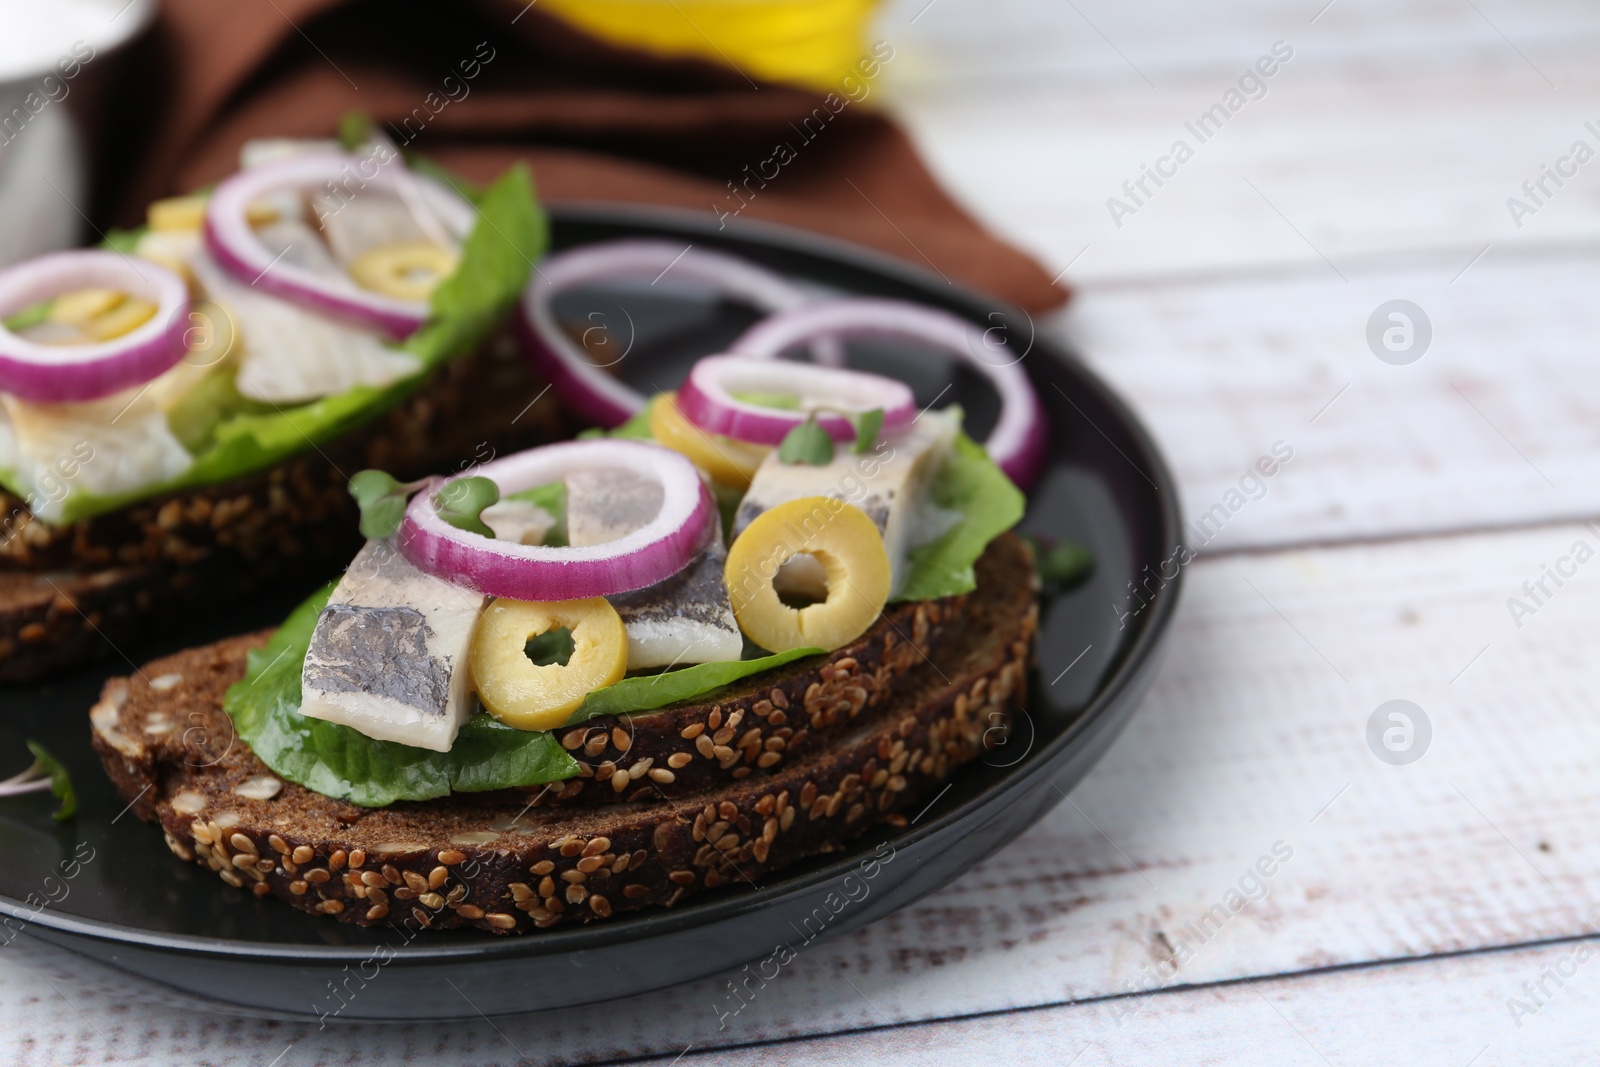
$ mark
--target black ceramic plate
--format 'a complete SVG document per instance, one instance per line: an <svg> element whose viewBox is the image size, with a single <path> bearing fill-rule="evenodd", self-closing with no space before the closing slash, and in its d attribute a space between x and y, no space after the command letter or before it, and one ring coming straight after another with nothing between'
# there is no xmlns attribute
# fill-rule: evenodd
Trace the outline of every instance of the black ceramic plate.
<svg viewBox="0 0 1600 1067"><path fill-rule="evenodd" d="M813 915L868 853L894 857L874 868L869 894L826 924L826 937L864 926L944 885L1023 832L1081 779L1120 731L1152 677L1156 649L1177 597L1176 579L1156 588L1177 543L1176 491L1162 458L1126 406L1086 369L1037 333L1025 313L935 276L860 248L777 227L745 225L720 230L706 215L569 206L553 213L557 248L628 236L660 237L737 252L824 291L905 298L945 308L1005 334L1021 350L1050 420L1053 459L1033 493L1024 531L1089 545L1096 562L1090 581L1046 600L1030 697L1009 742L963 772L905 829L871 834L830 855L769 875L758 888L725 889L684 905L581 927L506 938L467 932L430 932L406 945L399 930L364 930L323 920L227 887L210 873L172 857L157 830L124 813L90 748L87 711L105 676L131 670L125 658L52 684L0 689L0 778L23 767L25 738L39 739L69 766L81 800L77 819L56 825L48 796L0 801L0 942L19 929L233 1010L296 1014L323 1012L328 980L384 960L385 981L369 983L341 1018L415 1019L468 1014L464 999L436 996L446 977L488 1014L534 1011L622 996L702 977L768 954ZM566 297L558 311L603 325L632 348L620 367L640 388L673 387L693 357L717 350L752 321L753 314L661 287ZM961 402L972 434L981 439L995 417L996 399L979 380L932 353L912 348L852 348L853 360L907 378L922 401ZM305 590L287 590L274 602L241 603L225 624L161 639L132 653L138 660L276 622ZM559 961L561 982L530 980Z"/></svg>

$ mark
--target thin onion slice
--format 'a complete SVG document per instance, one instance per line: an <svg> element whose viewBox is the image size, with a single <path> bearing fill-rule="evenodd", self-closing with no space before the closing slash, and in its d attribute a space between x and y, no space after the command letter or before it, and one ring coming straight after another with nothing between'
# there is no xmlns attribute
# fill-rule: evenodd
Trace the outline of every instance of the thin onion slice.
<svg viewBox="0 0 1600 1067"><path fill-rule="evenodd" d="M1049 438L1041 406L1026 372L1019 363L1024 353L1014 354L1005 344L994 345L982 328L953 314L918 304L876 298L843 298L816 302L775 313L750 328L730 346L729 353L770 360L797 346L814 344L819 338L836 339L879 337L911 339L934 345L963 360L998 391L1001 407L1000 416L984 444L991 458L1020 488L1029 488L1043 468Z"/></svg>
<svg viewBox="0 0 1600 1067"><path fill-rule="evenodd" d="M286 255L276 255L259 239L247 218L251 205L286 192L328 192L359 197L370 189L401 197L419 194L452 235L463 240L475 220L474 208L451 190L409 172L397 155L380 164L372 157L331 151L313 151L242 171L223 181L212 194L206 209L204 236L209 251L224 268L240 280L319 313L378 331L398 341L418 329L429 315L429 304L364 290L351 281L342 283L293 264Z"/></svg>
<svg viewBox="0 0 1600 1067"><path fill-rule="evenodd" d="M640 441L600 439L566 442L529 450L473 468L463 475L490 478L505 495L560 481L576 471L623 468L660 481L664 500L654 520L615 541L584 547L528 546L487 537L452 526L438 515L433 498L446 482L436 482L412 499L399 532L399 550L412 564L444 580L488 595L527 601L553 601L612 595L650 586L678 572L695 558L708 524L716 520L711 498L692 462L676 452Z"/></svg>
<svg viewBox="0 0 1600 1067"><path fill-rule="evenodd" d="M76 345L37 344L0 326L0 391L30 402L61 403L93 400L154 379L184 357L189 295L182 277L165 267L106 250L79 250L49 254L0 270L0 320L72 290L106 288L155 303L158 311L147 321L122 336L104 342Z"/></svg>
<svg viewBox="0 0 1600 1067"><path fill-rule="evenodd" d="M853 442L856 433L849 420L837 412L883 411L882 432L894 433L916 419L916 401L910 388L902 382L883 376L839 368L739 356L714 356L701 359L694 365L677 395L678 408L687 419L704 431L755 444L776 445L793 429L815 413L817 424L837 442ZM797 410L777 409L739 400L734 393L776 393L794 396L798 402Z"/></svg>
<svg viewBox="0 0 1600 1067"><path fill-rule="evenodd" d="M583 246L544 259L519 304L518 325L526 355L559 397L584 419L608 428L622 424L645 407L646 397L591 361L584 350L560 328L553 311L553 299L563 291L581 285L619 279L642 280L653 283L668 272L674 280L691 280L708 286L723 296L751 304L766 313L799 306L813 298L809 293L769 270L735 257L674 242L630 239Z"/></svg>

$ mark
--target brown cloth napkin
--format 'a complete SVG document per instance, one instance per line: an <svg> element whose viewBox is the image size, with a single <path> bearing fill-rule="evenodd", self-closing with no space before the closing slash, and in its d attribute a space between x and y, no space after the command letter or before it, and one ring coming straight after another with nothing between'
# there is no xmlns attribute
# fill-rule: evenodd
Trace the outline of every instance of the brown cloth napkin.
<svg viewBox="0 0 1600 1067"><path fill-rule="evenodd" d="M642 202L776 221L867 244L1035 311L1059 305L1067 295L1036 262L982 230L936 183L901 130L873 107L883 76L856 79L833 99L826 126L813 116L824 94L750 79L734 68L616 48L580 33L522 0L476 0L447 4L408 0L165 0L157 24L129 60L98 154L100 213L125 226L139 221L147 201L214 181L236 168L240 143L262 136L329 137L342 114L360 110L386 125L395 139L474 179L487 180L518 159L530 163L542 198ZM794 158L774 162L777 144L790 145Z"/></svg>

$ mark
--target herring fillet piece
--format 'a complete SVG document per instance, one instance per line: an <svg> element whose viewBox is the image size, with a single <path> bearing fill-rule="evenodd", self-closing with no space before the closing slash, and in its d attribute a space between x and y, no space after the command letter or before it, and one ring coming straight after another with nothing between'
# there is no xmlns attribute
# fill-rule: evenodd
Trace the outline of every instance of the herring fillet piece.
<svg viewBox="0 0 1600 1067"><path fill-rule="evenodd" d="M624 621L629 646L628 669L739 660L743 653L743 639L734 616L724 580L726 553L716 521L707 525L707 534L699 553L683 570L652 586L607 598Z"/></svg>
<svg viewBox="0 0 1600 1067"><path fill-rule="evenodd" d="M334 138L256 138L245 142L240 148L239 165L241 170L249 170L264 165L316 152L338 153L343 150L340 141Z"/></svg>
<svg viewBox="0 0 1600 1067"><path fill-rule="evenodd" d="M376 335L306 310L232 277L201 248L189 263L206 296L225 308L236 326L239 367L236 382L239 392L248 398L277 403L301 403L340 393L360 385L383 387L418 372L422 365L415 355L385 345Z"/></svg>
<svg viewBox="0 0 1600 1067"><path fill-rule="evenodd" d="M388 244L426 240L427 236L401 198L375 188L363 188L354 192L345 191L342 195L319 193L310 200L313 214L320 225L332 257L345 267L365 253Z"/></svg>
<svg viewBox="0 0 1600 1067"><path fill-rule="evenodd" d="M724 583L725 550L716 521L711 522L695 559L676 574L645 588L607 597L624 622L628 643L628 669L738 660L742 656L743 642ZM576 547L600 544L622 537L654 519L664 498L660 484L626 470L573 471L566 479L568 541Z"/></svg>
<svg viewBox="0 0 1600 1067"><path fill-rule="evenodd" d="M256 228L255 233L262 244L278 261L316 275L325 280L330 290L356 293L361 292L343 268L339 266L315 231L304 223L294 219L282 219Z"/></svg>
<svg viewBox="0 0 1600 1067"><path fill-rule="evenodd" d="M647 524L655 518L664 503L664 489L657 482L620 467L594 470L575 470L566 477L568 506L567 517L569 543L576 547L587 547L617 540Z"/></svg>
<svg viewBox="0 0 1600 1067"><path fill-rule="evenodd" d="M33 516L48 523L60 521L72 493L111 495L133 491L177 477L190 467L194 459L171 432L164 408L157 402L155 385L174 373L169 372L143 387L132 388L98 400L63 404L37 404L0 394L0 468L11 471Z"/></svg>
<svg viewBox="0 0 1600 1067"><path fill-rule="evenodd" d="M319 616L302 670L302 714L347 726L369 737L441 752L449 751L460 727L473 712L468 654L475 626L485 598L480 594L445 582L417 569L384 542L369 541L355 558Z"/></svg>
<svg viewBox="0 0 1600 1067"><path fill-rule="evenodd" d="M754 519L771 507L805 496L829 496L859 507L882 533L891 568L891 599L902 589L908 573L907 556L909 550L948 531L949 523L925 505L927 484L947 459L960 427L955 416L942 412L925 411L903 432L881 438L869 453L857 456L846 446L837 446L833 460L822 466L782 463L775 448L759 466L735 515L732 538L737 538ZM811 591L822 569L798 556L780 571L778 585Z"/></svg>
<svg viewBox="0 0 1600 1067"><path fill-rule="evenodd" d="M540 545L556 523L556 518L543 508L529 502L516 500L503 500L484 508L479 517L493 532L495 539L523 545Z"/></svg>

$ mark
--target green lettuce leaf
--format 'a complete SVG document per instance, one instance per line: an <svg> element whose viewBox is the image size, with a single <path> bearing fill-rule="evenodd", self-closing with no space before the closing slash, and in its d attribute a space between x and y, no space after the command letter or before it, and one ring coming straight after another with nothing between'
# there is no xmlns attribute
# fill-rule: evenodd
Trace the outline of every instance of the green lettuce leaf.
<svg viewBox="0 0 1600 1067"><path fill-rule="evenodd" d="M552 547L566 547L568 543L566 529L566 487L564 482L555 482L508 494L504 500L529 503L544 510L555 520L553 527L546 533L542 544Z"/></svg>
<svg viewBox="0 0 1600 1067"><path fill-rule="evenodd" d="M193 464L176 478L126 493L103 495L75 491L64 503L62 525L120 508L138 500L189 487L222 482L259 470L348 432L400 403L422 386L436 366L478 347L517 298L548 240L548 221L537 204L529 171L520 164L505 173L476 199L477 222L463 244L459 268L432 293L430 319L399 347L420 359L420 373L384 387L360 386L343 393L287 408L261 404L222 405L215 420L207 420L201 412L185 411L180 418L181 439L200 447ZM15 479L0 471L0 480L15 491ZM216 383L220 396L225 397L232 381Z"/></svg>
<svg viewBox="0 0 1600 1067"><path fill-rule="evenodd" d="M800 407L800 398L797 394L755 391L730 391L729 395L741 402L759 406L782 410L798 411Z"/></svg>
<svg viewBox="0 0 1600 1067"><path fill-rule="evenodd" d="M521 731L482 714L464 724L451 752L443 753L372 739L348 727L299 715L301 670L316 621L333 588L331 584L295 610L264 647L250 653L245 678L228 689L223 704L240 737L266 765L280 775L317 792L367 807L382 807L401 800L427 800L459 792L473 792L540 784L572 777L580 768L552 733Z"/></svg>
<svg viewBox="0 0 1600 1067"><path fill-rule="evenodd" d="M806 647L748 660L706 663L650 675L626 678L609 686L592 691L565 724L570 726L598 716L619 715L659 709L673 703L699 698L734 682L807 656L826 653L822 648Z"/></svg>
<svg viewBox="0 0 1600 1067"><path fill-rule="evenodd" d="M396 801L419 801L460 793L536 785L571 778L579 767L552 732L519 731L485 714L474 715L463 726L448 754L369 738L349 727L299 715L301 673L316 621L333 588L331 584L296 608L264 647L250 652L245 678L227 689L223 705L240 737L277 774L317 792L367 807L384 807ZM675 702L699 698L733 682L824 650L808 647L751 660L697 665L622 681L590 693L568 724L598 716L648 712Z"/></svg>
<svg viewBox="0 0 1600 1067"><path fill-rule="evenodd" d="M13 332L19 332L44 322L49 317L53 301L48 300L39 302L21 310L1 320L5 328Z"/></svg>
<svg viewBox="0 0 1600 1067"><path fill-rule="evenodd" d="M144 233L143 228L133 229L123 229L113 228L104 234L103 247L128 255L133 255Z"/></svg>
<svg viewBox="0 0 1600 1067"><path fill-rule="evenodd" d="M969 592L976 587L974 565L992 539L1019 523L1027 504L1023 494L989 457L983 448L961 432L943 468L931 480L929 493L936 506L960 513L961 521L939 538L908 553L909 573L896 601L913 601L939 598Z"/></svg>
<svg viewBox="0 0 1600 1067"><path fill-rule="evenodd" d="M650 427L650 408L660 397L652 397L642 409L622 424L609 431L599 430L585 431L581 436L607 436L615 438L643 440L654 440Z"/></svg>
<svg viewBox="0 0 1600 1067"><path fill-rule="evenodd" d="M236 388L237 365L229 363L216 368L201 379L168 410L167 419L169 427L182 445L193 455L205 454L216 443L218 428L239 415L268 415L273 413L272 405L244 397Z"/></svg>

